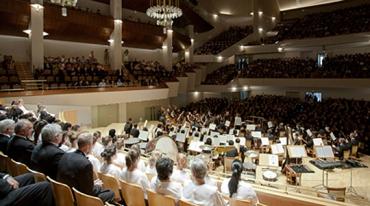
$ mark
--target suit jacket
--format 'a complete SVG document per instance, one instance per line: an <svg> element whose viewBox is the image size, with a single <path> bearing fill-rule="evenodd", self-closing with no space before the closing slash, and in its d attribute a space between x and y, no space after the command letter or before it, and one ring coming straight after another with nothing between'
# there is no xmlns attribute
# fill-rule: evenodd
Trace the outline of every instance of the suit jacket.
<svg viewBox="0 0 370 206"><path fill-rule="evenodd" d="M7 174L4 173L0 173L0 199L4 197L10 192L14 189L9 185L8 181L2 178Z"/></svg>
<svg viewBox="0 0 370 206"><path fill-rule="evenodd" d="M64 154L65 152L55 145L51 143L47 142L41 142L43 143L37 145L34 149L32 153L31 158L32 165L34 169L43 173L46 175L50 176L51 178L56 179L58 164L61 158Z"/></svg>
<svg viewBox="0 0 370 206"><path fill-rule="evenodd" d="M31 166L31 155L35 145L34 146L33 142L23 137L15 135L9 141L7 148L7 152L8 156L18 162L20 162L26 164L27 166Z"/></svg>
<svg viewBox="0 0 370 206"><path fill-rule="evenodd" d="M74 187L78 190L86 194L90 195L94 195L93 192L94 183L93 174L93 167L91 163L85 155L84 153L79 150L74 151L76 152L68 153L64 154L60 160L58 165L57 180L70 186L70 187Z"/></svg>
<svg viewBox="0 0 370 206"><path fill-rule="evenodd" d="M4 153L5 155L7 152L7 146L10 139L10 137L9 137L4 134L0 134L0 151Z"/></svg>

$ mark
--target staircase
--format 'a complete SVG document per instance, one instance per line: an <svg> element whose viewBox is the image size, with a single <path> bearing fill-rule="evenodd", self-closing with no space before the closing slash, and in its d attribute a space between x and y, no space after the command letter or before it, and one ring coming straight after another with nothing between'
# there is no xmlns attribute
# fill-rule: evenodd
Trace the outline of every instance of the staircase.
<svg viewBox="0 0 370 206"><path fill-rule="evenodd" d="M35 80L33 76L32 72L30 68L30 64L27 62L17 62L15 66L18 76L21 82L22 87L26 90L33 90L44 89L44 84L45 80Z"/></svg>

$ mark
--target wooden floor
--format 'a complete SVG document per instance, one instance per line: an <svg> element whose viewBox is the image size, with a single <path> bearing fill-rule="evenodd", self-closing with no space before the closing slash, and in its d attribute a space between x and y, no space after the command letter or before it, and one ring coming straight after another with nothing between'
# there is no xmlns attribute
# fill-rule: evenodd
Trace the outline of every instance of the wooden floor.
<svg viewBox="0 0 370 206"><path fill-rule="evenodd" d="M286 176L278 172L278 180L275 182L268 182L263 179L262 173L267 167L261 166L257 166L256 171L256 175L252 184L256 188L263 188L261 189L275 188L287 194L291 194L293 195L299 193L304 195L317 196L317 191L321 190L313 187L322 184L322 170L317 168L308 161L313 158L305 158L303 161L304 164L314 171L314 173L306 173L302 174L302 186L298 187L287 184ZM346 203L358 205L370 205L370 157L363 155L360 158L361 162L369 167L369 168L356 168L352 169L352 183L353 187L362 198L347 192L346 199ZM349 187L351 180L351 169L336 169L333 171L328 173L328 185L331 187ZM116 134L121 134L124 127L124 123L113 123L106 127L87 129L87 130L92 132L97 130L101 131L103 136L108 135L108 131L111 129L116 129ZM222 168L218 168L214 174L222 176L226 176L222 172ZM157 125L158 122L153 121L147 124L148 129L152 125ZM243 175L243 179L251 180L250 176ZM139 123L139 128L142 124L144 123ZM280 171L279 167L276 171Z"/></svg>

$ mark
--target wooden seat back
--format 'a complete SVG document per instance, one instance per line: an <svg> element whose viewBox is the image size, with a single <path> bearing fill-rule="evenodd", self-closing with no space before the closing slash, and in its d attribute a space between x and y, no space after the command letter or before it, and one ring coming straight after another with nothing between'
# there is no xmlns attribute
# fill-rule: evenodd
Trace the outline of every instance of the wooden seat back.
<svg viewBox="0 0 370 206"><path fill-rule="evenodd" d="M39 182L46 181L46 175L40 172L36 171L33 170L27 167L27 172L32 173L34 176L35 182Z"/></svg>
<svg viewBox="0 0 370 206"><path fill-rule="evenodd" d="M103 183L103 187L106 189L109 189L114 192L115 195L114 196L115 201L120 202L121 200L120 188L118 180L114 177L108 174L100 174L100 177Z"/></svg>
<svg viewBox="0 0 370 206"><path fill-rule="evenodd" d="M148 202L149 206L174 206L176 205L176 201L173 197L169 196L162 195L150 190L147 190L148 198Z"/></svg>
<svg viewBox="0 0 370 206"><path fill-rule="evenodd" d="M88 195L83 193L79 191L75 188L72 188L76 199L76 206L104 206L104 204L102 200L100 198Z"/></svg>
<svg viewBox="0 0 370 206"><path fill-rule="evenodd" d="M47 179L51 184L52 189L55 203L55 206L74 206L74 198L71 190L69 186L65 184L59 182L50 178L51 177L47 177Z"/></svg>
<svg viewBox="0 0 370 206"><path fill-rule="evenodd" d="M136 185L125 182L126 181L119 180L120 184L122 197L123 197L125 201L127 206L145 206L144 193L142 188L141 187L141 186Z"/></svg>

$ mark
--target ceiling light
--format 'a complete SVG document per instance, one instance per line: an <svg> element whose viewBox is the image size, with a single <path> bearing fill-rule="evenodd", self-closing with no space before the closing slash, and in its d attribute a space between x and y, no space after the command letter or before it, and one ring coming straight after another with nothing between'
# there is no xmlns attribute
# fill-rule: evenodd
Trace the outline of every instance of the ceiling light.
<svg viewBox="0 0 370 206"><path fill-rule="evenodd" d="M151 0L150 2L150 6L147 10L146 13L148 16L157 20L157 25L165 27L171 27L173 23L173 20L177 18L182 16L182 10L180 9L180 5L179 0L174 0L158 1Z"/></svg>
<svg viewBox="0 0 370 206"><path fill-rule="evenodd" d="M284 49L281 47L279 47L277 48L278 52L282 52Z"/></svg>
<svg viewBox="0 0 370 206"><path fill-rule="evenodd" d="M263 15L263 12L262 11L258 11L258 15L261 16Z"/></svg>
<svg viewBox="0 0 370 206"><path fill-rule="evenodd" d="M31 8L32 7L37 11L38 11L44 8L41 4L35 3L36 4L31 4Z"/></svg>
<svg viewBox="0 0 370 206"><path fill-rule="evenodd" d="M250 11L250 15L253 16L254 14L253 10L251 13Z"/></svg>
<svg viewBox="0 0 370 206"><path fill-rule="evenodd" d="M23 32L29 35L31 35L31 30L29 29L25 30L23 30ZM50 35L46 32L43 32L43 36L45 36Z"/></svg>
<svg viewBox="0 0 370 206"><path fill-rule="evenodd" d="M263 28L261 27L259 27L258 30L259 32L263 32Z"/></svg>
<svg viewBox="0 0 370 206"><path fill-rule="evenodd" d="M276 17L272 16L274 17L271 17L271 20L274 21L276 20Z"/></svg>

